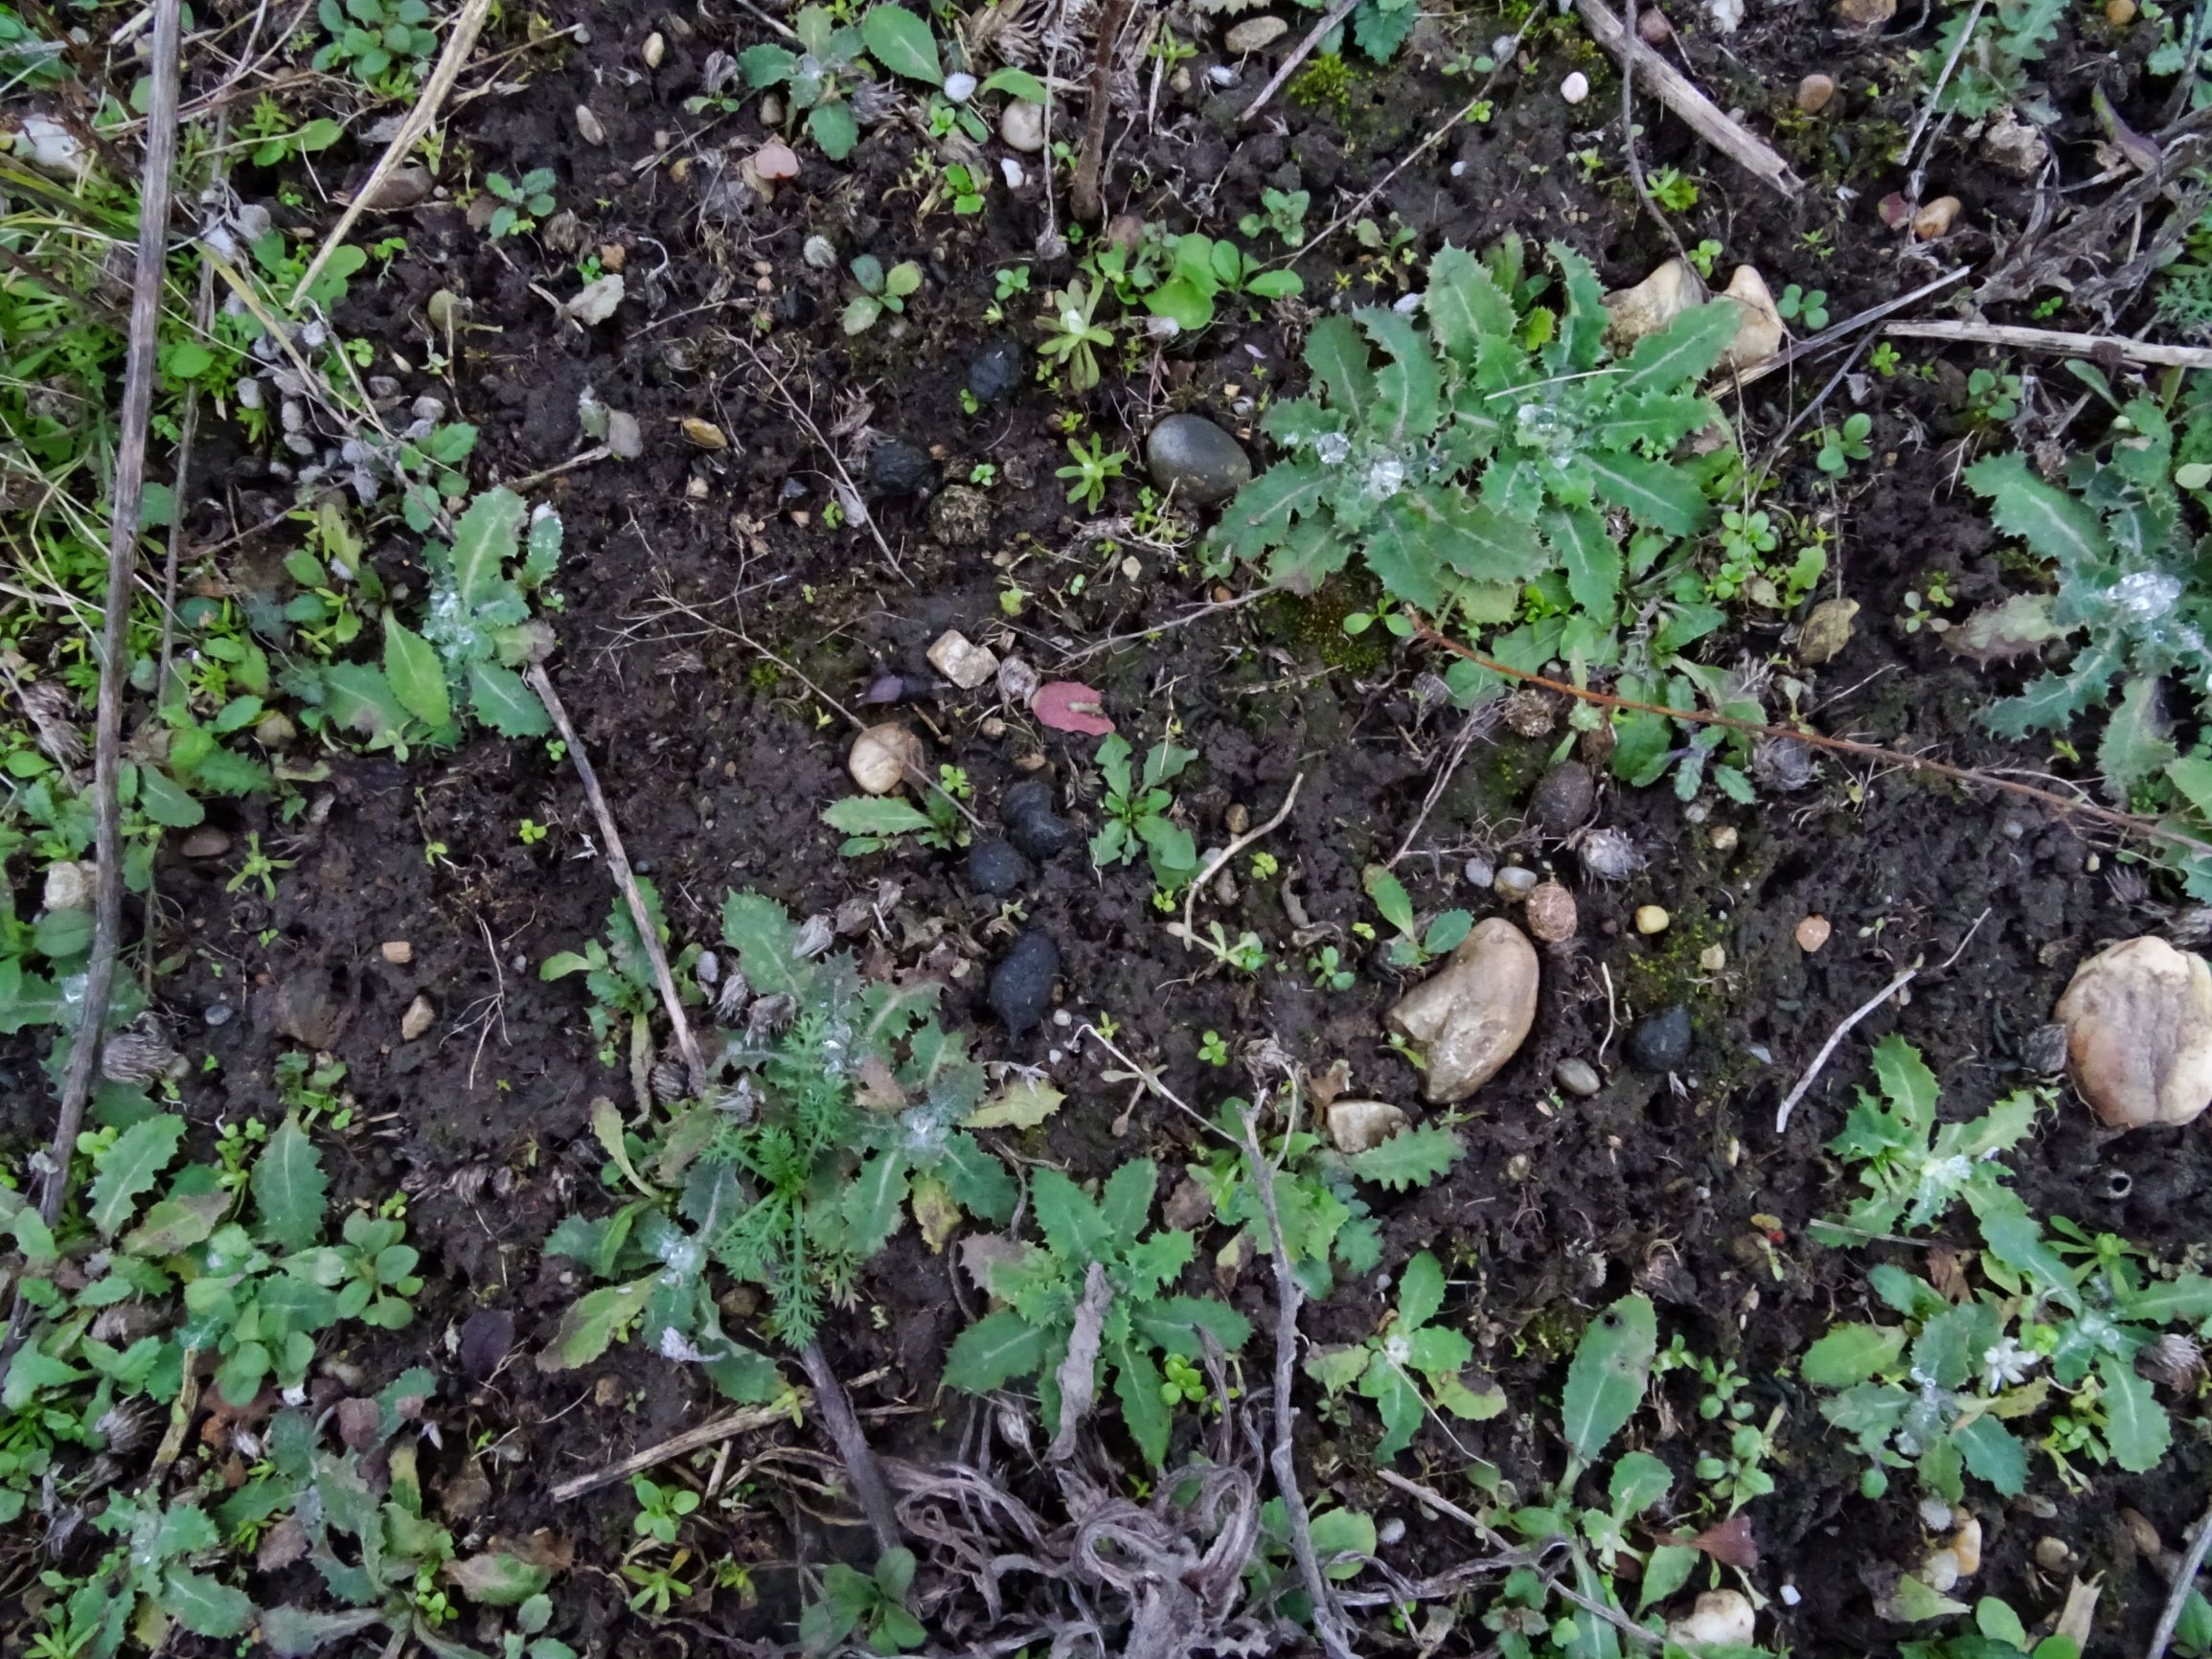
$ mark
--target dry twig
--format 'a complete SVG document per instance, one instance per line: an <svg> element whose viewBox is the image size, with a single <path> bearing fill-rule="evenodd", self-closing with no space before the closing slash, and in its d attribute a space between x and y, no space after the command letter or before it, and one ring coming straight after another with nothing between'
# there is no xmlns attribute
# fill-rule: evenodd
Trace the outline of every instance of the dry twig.
<svg viewBox="0 0 2212 1659"><path fill-rule="evenodd" d="M564 1502L619 1482L657 1465L746 1433L795 1420L809 1402L803 1390L793 1399L770 1405L748 1407L689 1429L598 1470L557 1486L550 1494L556 1502Z"/></svg>
<svg viewBox="0 0 2212 1659"><path fill-rule="evenodd" d="M1801 1079L1778 1108L1775 1128L1777 1136L1785 1132L1794 1108L1812 1085L1845 1035L1865 1018L1912 982L1921 971L1926 958L1920 956L1872 998L1843 1018L1831 1034ZM1956 948L1934 971L1941 972L1957 961L1989 913L1986 908L1970 927Z"/></svg>
<svg viewBox="0 0 2212 1659"><path fill-rule="evenodd" d="M2168 825L1970 767L1962 767L1874 744L1831 737L1805 729L1774 725L1704 711L1672 708L1625 698L1510 666L1481 654L1444 634L1409 605L1404 609L1419 638L1491 671L1610 710L1659 715L1683 722L1712 725L1771 739L1790 739L1815 748L1874 760L1916 773L1924 773L2032 799L2065 815L2085 817L2128 835L2161 841L2200 857L2207 852L2207 844Z"/></svg>
<svg viewBox="0 0 2212 1659"><path fill-rule="evenodd" d="M149 76L148 126L125 374L116 457L95 731L95 842L97 868L93 937L79 1018L62 1079L56 1130L41 1175L39 1213L50 1227L57 1222L67 1193L72 1155L100 1062L103 1024L122 943L123 855L119 789L124 699L127 673L127 634L136 568L175 148L181 0L156 0Z"/></svg>
<svg viewBox="0 0 2212 1659"><path fill-rule="evenodd" d="M2189 369L2212 368L2212 348L2167 345L2121 336L1949 320L1889 323L1883 331L1890 336L1959 343L1995 345L2010 350L2048 352L2073 357L2114 358L2131 363Z"/></svg>
<svg viewBox="0 0 2212 1659"><path fill-rule="evenodd" d="M2146 1653L2146 1659L2162 1659L2175 1632L2198 1576L2212 1546L2212 1507L2199 1520L2189 1547L2177 1573Z"/></svg>
<svg viewBox="0 0 2212 1659"><path fill-rule="evenodd" d="M1270 819L1233 840L1206 864L1198 875L1187 888L1182 925L1182 940L1187 951L1197 943L1194 930L1194 911L1197 896L1238 852L1274 830L1288 816L1293 807L1303 781L1303 773L1295 775L1284 802Z"/></svg>
<svg viewBox="0 0 2212 1659"><path fill-rule="evenodd" d="M1095 224L1105 216L1101 184L1106 155L1113 64L1119 36L1129 11L1130 0L1104 0L1097 26L1097 35L1086 103L1084 139L1071 191L1071 213L1075 219Z"/></svg>
<svg viewBox="0 0 2212 1659"><path fill-rule="evenodd" d="M1796 197L1803 186L1782 156L1725 114L1693 83L1631 34L1602 0L1576 0L1576 9L1598 42L1624 63L1623 73L1640 72L1655 95L1712 147L1786 195Z"/></svg>
<svg viewBox="0 0 2212 1659"><path fill-rule="evenodd" d="M1243 113L1240 121L1250 122L1256 118L1281 87L1314 50L1325 35L1333 29L1341 24L1357 4L1357 0L1336 0L1334 4L1287 56Z"/></svg>
<svg viewBox="0 0 2212 1659"><path fill-rule="evenodd" d="M624 897L651 966L657 988L695 1091L704 1089L708 1075L670 968L657 927L646 903L587 752L543 666L535 664L526 670L525 679L542 702L560 734L603 836L605 860Z"/></svg>
<svg viewBox="0 0 2212 1659"><path fill-rule="evenodd" d="M355 193L309 262L289 302L295 310L321 271L386 181L429 130L443 103L460 75L490 10L491 0L466 0L451 25L445 45L421 95L362 186Z"/></svg>
<svg viewBox="0 0 2212 1659"><path fill-rule="evenodd" d="M1352 1650L1341 1611L1320 1568L1311 1531L1309 1513L1296 1477L1292 1395L1294 1358L1298 1340L1297 1320L1303 1297L1293 1272L1279 1212L1274 1181L1275 1166L1265 1156L1256 1132L1254 1108L1246 1106L1241 1116L1242 1145L1269 1226L1278 1302L1274 1352L1272 1403L1275 1436L1268 1459L1288 1518L1299 1572L1312 1603L1314 1629L1324 1649L1334 1659L1351 1659Z"/></svg>

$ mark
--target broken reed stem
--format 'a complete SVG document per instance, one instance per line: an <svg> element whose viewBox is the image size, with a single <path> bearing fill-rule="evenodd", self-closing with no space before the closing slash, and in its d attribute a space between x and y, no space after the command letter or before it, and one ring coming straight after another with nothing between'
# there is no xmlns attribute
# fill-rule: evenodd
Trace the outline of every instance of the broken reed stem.
<svg viewBox="0 0 2212 1659"><path fill-rule="evenodd" d="M121 946L123 859L119 785L128 626L142 518L147 447L156 356L175 148L181 0L156 0L148 80L148 110L125 373L115 470L97 703L94 768L96 875L94 933L79 1019L62 1080L56 1130L41 1177L39 1212L50 1228L57 1222L67 1193L72 1154L100 1061L104 1023Z"/></svg>
<svg viewBox="0 0 2212 1659"><path fill-rule="evenodd" d="M2195 1581L2212 1547L2212 1507L2208 1507L2197 1526L2195 1535L2176 1576L2146 1652L2146 1659L2162 1659L2179 1622Z"/></svg>
<svg viewBox="0 0 2212 1659"><path fill-rule="evenodd" d="M1187 951L1196 943L1193 922L1196 898L1219 871L1225 867L1239 852L1273 831L1288 816L1294 806L1304 777L1301 773L1296 775L1282 805L1267 822L1236 838L1205 866L1199 875L1187 888L1183 918L1183 942Z"/></svg>
<svg viewBox="0 0 2212 1659"><path fill-rule="evenodd" d="M1111 636L1061 657L1062 667L1069 667L1102 653L1134 644L1148 642L1157 635L1192 625L1212 616L1235 610L1284 591L1282 582L1272 582L1226 601L1209 602L1152 626Z"/></svg>
<svg viewBox="0 0 2212 1659"><path fill-rule="evenodd" d="M2042 351L2074 357L2113 357L2135 364L2190 369L2212 368L2212 348L2169 345L2117 336L1949 320L1890 323L1883 331L1893 337L1926 339L1948 342L1993 345L2011 350Z"/></svg>
<svg viewBox="0 0 2212 1659"><path fill-rule="evenodd" d="M1342 23L1357 4L1357 0L1337 0L1284 59L1243 113L1240 122L1250 122L1256 118L1281 87L1314 50L1320 41L1330 31Z"/></svg>
<svg viewBox="0 0 2212 1659"><path fill-rule="evenodd" d="M1921 286L1858 313L1794 344L1767 359L1734 375L1733 385L1739 390L1770 374L1843 342L1845 337L1920 299L1928 296L1971 274L1972 266L1960 265Z"/></svg>
<svg viewBox="0 0 2212 1659"><path fill-rule="evenodd" d="M1488 658L1442 633L1411 605L1403 608L1417 637L1491 671L1561 694L1617 711L1653 714L1690 723L1712 725L1767 738L1794 739L1805 744L2032 799L2065 815L2087 817L2121 833L2162 841L2201 856L2212 852L2212 845L2151 819L2106 807L1970 767L1959 766L1871 743L1835 738L1804 729L1779 726L1704 711L1677 709L1633 700L1578 686Z"/></svg>
<svg viewBox="0 0 2212 1659"><path fill-rule="evenodd" d="M550 715L564 742L604 842L604 857L628 908L648 957L694 1092L704 1089L708 1076L673 977L656 926L642 895L616 825L585 748L542 665L531 665L524 677Z"/></svg>
<svg viewBox="0 0 2212 1659"><path fill-rule="evenodd" d="M1777 1110L1775 1131L1778 1136L1785 1132L1795 1108L1842 1040L1859 1023L1913 981L1921 971L1926 959L1923 955L1889 982L1879 993L1844 1017L1832 1032L1798 1082ZM1986 908L1967 931L1952 954L1933 971L1941 972L1956 962L1990 912Z"/></svg>
<svg viewBox="0 0 2212 1659"><path fill-rule="evenodd" d="M308 266L288 304L296 310L324 267L388 179L433 125L439 109L460 75L490 10L491 0L467 0L453 20L445 47L422 93L363 184L359 187Z"/></svg>
<svg viewBox="0 0 2212 1659"><path fill-rule="evenodd" d="M802 1413L807 1402L803 1392L796 1401L745 1408L694 1427L632 1454L616 1463L553 1488L551 1497L558 1502L567 1501L618 1482L659 1464L748 1432L794 1420L794 1406Z"/></svg>
<svg viewBox="0 0 2212 1659"><path fill-rule="evenodd" d="M1330 1659L1352 1659L1353 1653L1340 1608L1320 1567L1311 1530L1309 1514L1296 1476L1294 1448L1293 1365L1298 1338L1297 1320L1303 1298L1291 1267L1274 1186L1274 1165L1264 1155L1256 1131L1254 1107L1246 1105L1241 1115L1243 1147L1269 1227L1278 1301L1273 1373L1274 1441L1268 1459L1287 1515L1299 1572L1311 1602L1314 1631Z"/></svg>
<svg viewBox="0 0 2212 1659"><path fill-rule="evenodd" d="M1113 60L1118 37L1129 10L1129 0L1105 0L1100 16L1086 105L1084 140L1071 193L1071 212L1076 220L1097 224L1104 216L1101 180L1106 145Z"/></svg>

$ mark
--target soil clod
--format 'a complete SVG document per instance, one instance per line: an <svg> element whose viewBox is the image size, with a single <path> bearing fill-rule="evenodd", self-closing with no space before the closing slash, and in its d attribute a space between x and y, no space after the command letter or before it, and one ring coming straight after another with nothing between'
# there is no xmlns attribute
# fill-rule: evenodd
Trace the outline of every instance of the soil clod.
<svg viewBox="0 0 2212 1659"><path fill-rule="evenodd" d="M1044 778L1031 778L1020 781L1006 791L1000 813L1015 848L1042 864L1080 845L1082 833L1055 811L1052 784Z"/></svg>
<svg viewBox="0 0 2212 1659"><path fill-rule="evenodd" d="M1679 1068L1689 1057L1693 1036L1692 1023L1687 1009L1676 1003L1645 1017L1631 1029L1626 1043L1630 1059L1642 1070L1655 1074L1667 1074Z"/></svg>
<svg viewBox="0 0 2212 1659"><path fill-rule="evenodd" d="M992 838L976 842L969 850L966 865L967 880L977 893L992 897L1000 897L1016 891L1034 876L1034 868L1024 855L1006 840Z"/></svg>
<svg viewBox="0 0 2212 1659"><path fill-rule="evenodd" d="M1053 990L1061 967L1061 955L1055 942L1041 931L1024 931L992 973L988 994L992 1008L1012 1034L1018 1035L1038 1027L1050 1008Z"/></svg>

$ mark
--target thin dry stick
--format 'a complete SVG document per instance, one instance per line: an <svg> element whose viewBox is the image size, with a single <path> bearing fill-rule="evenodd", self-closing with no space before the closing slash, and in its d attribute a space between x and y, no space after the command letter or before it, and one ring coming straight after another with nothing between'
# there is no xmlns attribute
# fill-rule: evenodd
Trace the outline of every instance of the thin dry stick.
<svg viewBox="0 0 2212 1659"><path fill-rule="evenodd" d="M1473 740L1495 720L1495 711L1485 704L1471 711L1452 739L1446 761L1426 794L1421 808L1399 848L1385 863L1384 869L1391 869L1407 856L1428 817L1457 771Z"/></svg>
<svg viewBox="0 0 2212 1659"><path fill-rule="evenodd" d="M1785 194L1796 197L1803 186L1782 156L1726 115L1692 82L1628 32L1602 0L1576 0L1576 9L1598 42L1623 62L1625 72L1639 71L1655 95L1712 147Z"/></svg>
<svg viewBox="0 0 2212 1659"><path fill-rule="evenodd" d="M1183 943L1187 951L1194 946L1193 918L1196 898L1217 873L1229 863L1239 852L1273 831L1288 816L1294 806L1303 779L1303 773L1296 775L1282 805L1268 821L1235 839L1210 861L1187 889L1182 926Z"/></svg>
<svg viewBox="0 0 2212 1659"><path fill-rule="evenodd" d="M490 10L491 0L467 0L454 20L442 54L418 101L309 262L289 303L296 309L328 261L394 170L402 164L433 124L438 111L460 75Z"/></svg>
<svg viewBox="0 0 2212 1659"><path fill-rule="evenodd" d="M1404 608L1418 637L1494 672L1599 706L1619 711L1653 714L1690 723L1713 725L1766 738L1790 739L1828 751L1848 754L1980 787L1988 787L2032 799L2064 814L2087 817L2127 834L2163 841L2201 856L2212 851L2212 845L2160 823L1973 768L1958 766L1874 744L1835 738L1808 730L1772 725L1704 711L1665 707L1620 697L1513 667L1485 656L1443 634L1409 605Z"/></svg>
<svg viewBox="0 0 2212 1659"><path fill-rule="evenodd" d="M1084 140L1071 192L1071 214L1076 220L1095 223L1105 216L1101 182L1106 146L1113 61L1120 33L1129 11L1129 0L1103 0L1086 104Z"/></svg>
<svg viewBox="0 0 2212 1659"><path fill-rule="evenodd" d="M1778 1109L1775 1127L1777 1135L1783 1134L1795 1108L1844 1037L1865 1018L1918 977L1926 959L1919 957L1872 998L1845 1017L1836 1027L1801 1079ZM1970 927L1955 950L1934 971L1941 972L1957 961L1989 913L1986 908Z"/></svg>
<svg viewBox="0 0 2212 1659"><path fill-rule="evenodd" d="M1866 309L1797 343L1734 377L1739 389L1804 358L1829 349L1871 324L1970 275L1971 266L1961 265L1907 293Z"/></svg>
<svg viewBox="0 0 2212 1659"><path fill-rule="evenodd" d="M1263 1153L1255 1128L1253 1108L1246 1106L1242 1116L1243 1144L1269 1227L1278 1299L1274 1360L1273 1409L1275 1435L1268 1460L1288 1519L1294 1554L1312 1606L1315 1633L1332 1659L1352 1659L1352 1649L1340 1609L1319 1566L1306 1505L1296 1477L1292 1395L1293 1368L1298 1337L1297 1321L1303 1296L1290 1265L1290 1257L1280 1217L1274 1183L1274 1166Z"/></svg>
<svg viewBox="0 0 2212 1659"><path fill-rule="evenodd" d="M550 1494L556 1502L565 1502L624 1480L650 1467L742 1434L794 1420L795 1410L802 1412L808 1401L803 1390L795 1400L742 1409L684 1431L654 1445L640 1450L605 1467L557 1486Z"/></svg>
<svg viewBox="0 0 2212 1659"><path fill-rule="evenodd" d="M2176 1576L2146 1652L2146 1659L2162 1659L2174 1634L2199 1574L2212 1546L2212 1507L2208 1509L2199 1522L2189 1548Z"/></svg>
<svg viewBox="0 0 2212 1659"><path fill-rule="evenodd" d="M646 948L678 1048L686 1061L694 1090L703 1090L708 1077L650 913L645 905L613 820L582 742L542 666L533 665L524 675L559 729L606 843L605 855ZM836 1445L857 1497L884 1550L896 1546L901 1535L879 1468L843 1389L816 1341L801 1349L801 1362L815 1389L822 1422Z"/></svg>
<svg viewBox="0 0 2212 1659"><path fill-rule="evenodd" d="M1315 49L1322 38L1333 29L1340 25L1359 0L1336 0L1333 6L1289 53L1243 113L1241 122L1249 122L1255 119L1286 81Z"/></svg>
<svg viewBox="0 0 2212 1659"><path fill-rule="evenodd" d="M526 670L525 679L542 702L560 734L603 836L605 860L624 897L646 951L694 1091L704 1089L707 1072L671 972L654 920L645 901L587 752L543 666L535 664Z"/></svg>
<svg viewBox="0 0 2212 1659"><path fill-rule="evenodd" d="M767 379L787 412L804 427L813 442L828 460L844 490L844 509L866 525L889 567L903 580L908 580L846 467L809 412L788 390L783 378L774 372L748 342L742 342L757 370Z"/></svg>
<svg viewBox="0 0 2212 1659"><path fill-rule="evenodd" d="M1910 167L1927 125L1986 7L1987 0L1975 1L1934 85L1919 114L1899 165ZM1908 200L1917 201L1925 171L1925 166L1912 170L1906 194Z"/></svg>
<svg viewBox="0 0 2212 1659"><path fill-rule="evenodd" d="M1397 1473L1385 1466L1376 1465L1372 1472L1387 1484L1400 1489L1438 1513L1458 1521L1487 1537L1494 1538L1494 1534L1478 1518L1428 1488Z"/></svg>
<svg viewBox="0 0 2212 1659"><path fill-rule="evenodd" d="M1062 657L1062 666L1071 666L1106 651L1152 640L1154 636L1189 625L1214 615L1233 611L1284 591L1281 582L1269 582L1264 586L1227 601L1207 602L1152 626L1113 635Z"/></svg>
<svg viewBox="0 0 2212 1659"><path fill-rule="evenodd" d="M1648 185L1637 146L1634 113L1634 75L1624 66L1622 77L1622 114L1625 156L1630 179L1648 216L1656 224L1673 248L1683 269L1690 274L1694 291L1701 295L1704 287L1676 231L1658 205ZM1626 0L1625 34L1636 39L1638 0Z"/></svg>
<svg viewBox="0 0 2212 1659"><path fill-rule="evenodd" d="M174 163L181 0L156 0L148 80L148 126L125 383L115 471L96 717L94 791L96 861L95 925L79 1020L62 1080L56 1130L42 1174L39 1211L50 1228L57 1222L67 1193L71 1159L100 1059L104 1020L121 946L123 874L119 791L124 695L127 671L127 632L142 516L146 459Z"/></svg>
<svg viewBox="0 0 2212 1659"><path fill-rule="evenodd" d="M515 479L506 481L499 487L520 493L551 479L597 463L609 457L613 453L609 447L603 443L553 466Z"/></svg>
<svg viewBox="0 0 2212 1659"><path fill-rule="evenodd" d="M2132 363L2193 369L2212 368L2212 348L2167 345L2126 337L1959 321L1940 321L1890 323L1883 331L1890 336L1998 346L2013 350L2042 351L2076 357L2113 356Z"/></svg>

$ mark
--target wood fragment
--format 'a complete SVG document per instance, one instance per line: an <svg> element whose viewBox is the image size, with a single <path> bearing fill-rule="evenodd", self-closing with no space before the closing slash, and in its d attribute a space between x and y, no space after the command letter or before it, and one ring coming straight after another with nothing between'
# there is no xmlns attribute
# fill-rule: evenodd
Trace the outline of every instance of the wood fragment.
<svg viewBox="0 0 2212 1659"><path fill-rule="evenodd" d="M812 1402L805 1391L799 1391L793 1399L774 1404L744 1408L694 1427L593 1472L557 1486L550 1493L556 1502L565 1502L621 1481L659 1464L756 1430L792 1421Z"/></svg>
<svg viewBox="0 0 2212 1659"><path fill-rule="evenodd" d="M1187 886L1182 927L1182 937L1186 950L1192 948L1195 939L1193 916L1197 896L1238 852L1273 831L1287 817L1294 807L1304 775L1300 773L1294 777L1285 799L1270 819L1235 839L1207 864L1197 878Z"/></svg>
<svg viewBox="0 0 2212 1659"><path fill-rule="evenodd" d="M1631 65L1661 102L1710 145L1754 175L1791 198L1802 193L1803 185L1780 154L1724 113L1691 81L1633 36L1602 0L1576 0L1576 9L1598 42L1626 65Z"/></svg>
<svg viewBox="0 0 2212 1659"><path fill-rule="evenodd" d="M2114 357L2135 364L2191 369L2212 368L2212 348L2170 345L2121 336L1950 320L1889 323L1883 330L1887 336L1997 346L2008 350L2046 352L2073 357Z"/></svg>
<svg viewBox="0 0 2212 1659"><path fill-rule="evenodd" d="M491 0L467 0L454 18L445 47L422 93L361 187L356 191L308 266L288 304L296 310L331 257L341 244L392 172L402 164L434 123L439 110L461 73L490 10Z"/></svg>

